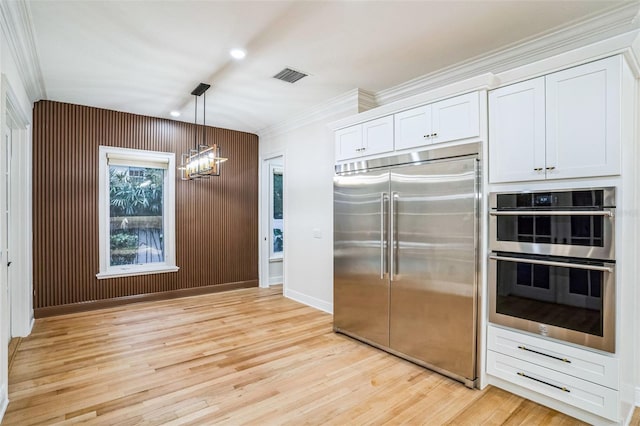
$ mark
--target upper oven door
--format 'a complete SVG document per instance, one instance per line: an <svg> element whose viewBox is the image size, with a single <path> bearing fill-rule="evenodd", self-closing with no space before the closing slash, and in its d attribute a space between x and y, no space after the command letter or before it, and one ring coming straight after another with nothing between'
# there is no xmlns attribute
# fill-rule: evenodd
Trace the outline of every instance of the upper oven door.
<svg viewBox="0 0 640 426"><path fill-rule="evenodd" d="M613 188L602 189L511 194L501 193L492 193L490 199L491 204L490 219L490 248L494 251L537 254L559 256L614 260L615 205L613 199Z"/></svg>

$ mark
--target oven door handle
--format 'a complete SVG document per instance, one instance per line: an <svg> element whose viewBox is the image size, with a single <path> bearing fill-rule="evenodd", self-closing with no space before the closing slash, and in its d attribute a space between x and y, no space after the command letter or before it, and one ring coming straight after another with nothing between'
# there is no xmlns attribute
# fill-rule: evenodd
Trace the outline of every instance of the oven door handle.
<svg viewBox="0 0 640 426"><path fill-rule="evenodd" d="M597 271L604 272L613 272L613 268L608 266L601 266L584 264L563 262L550 261L533 259L510 257L499 256L495 255L490 255L489 259L493 260L515 262L533 264L549 266L564 267L577 269L581 269Z"/></svg>
<svg viewBox="0 0 640 426"><path fill-rule="evenodd" d="M490 211L489 214L493 216L606 216L613 217L614 215L613 211L609 210L587 211L540 211L520 210L518 211Z"/></svg>

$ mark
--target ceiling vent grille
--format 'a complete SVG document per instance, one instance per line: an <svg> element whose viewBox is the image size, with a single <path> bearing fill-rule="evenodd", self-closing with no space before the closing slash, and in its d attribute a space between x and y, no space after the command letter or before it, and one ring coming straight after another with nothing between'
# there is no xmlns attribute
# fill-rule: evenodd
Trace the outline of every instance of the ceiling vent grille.
<svg viewBox="0 0 640 426"><path fill-rule="evenodd" d="M281 71L272 77L289 83L294 83L299 80L309 75L289 68L286 68Z"/></svg>

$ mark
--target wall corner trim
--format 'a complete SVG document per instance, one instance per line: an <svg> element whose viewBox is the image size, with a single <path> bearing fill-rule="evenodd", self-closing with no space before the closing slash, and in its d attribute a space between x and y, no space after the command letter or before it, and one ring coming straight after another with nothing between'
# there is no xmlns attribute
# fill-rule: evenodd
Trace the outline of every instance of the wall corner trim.
<svg viewBox="0 0 640 426"><path fill-rule="evenodd" d="M0 2L0 24L2 32L8 43L9 47L30 100L34 102L46 98L46 93L44 81L41 69L33 25L32 17L28 2L23 0Z"/></svg>
<svg viewBox="0 0 640 426"><path fill-rule="evenodd" d="M333 313L333 304L297 291L285 288L284 291L284 296L290 299L314 308L325 312L331 314Z"/></svg>

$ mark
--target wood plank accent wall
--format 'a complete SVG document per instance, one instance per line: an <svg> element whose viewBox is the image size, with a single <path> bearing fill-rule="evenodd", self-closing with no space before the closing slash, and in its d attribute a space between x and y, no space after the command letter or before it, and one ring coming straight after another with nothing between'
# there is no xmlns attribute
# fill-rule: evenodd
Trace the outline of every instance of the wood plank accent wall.
<svg viewBox="0 0 640 426"><path fill-rule="evenodd" d="M175 153L178 165L181 153L193 146L194 130L203 133L200 125L50 101L40 101L35 104L33 122L33 189L34 309L38 317L124 303L146 298L163 298L258 285L258 137L252 134L207 126L207 142L220 145L221 155L230 158L222 167L221 176L195 181L182 181L176 172L176 262L180 269L177 273L169 273L98 280L95 275L99 272L98 215L98 150L100 145Z"/></svg>

